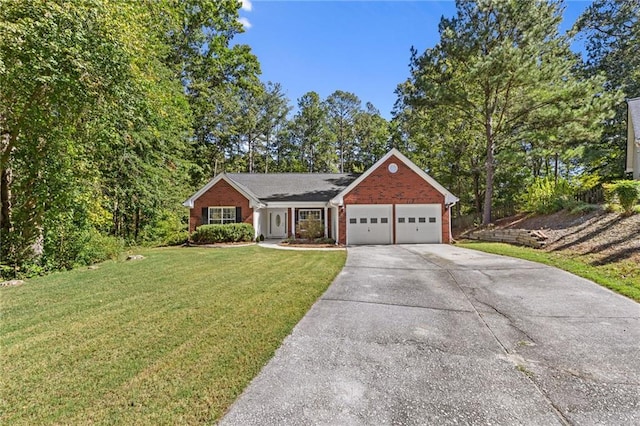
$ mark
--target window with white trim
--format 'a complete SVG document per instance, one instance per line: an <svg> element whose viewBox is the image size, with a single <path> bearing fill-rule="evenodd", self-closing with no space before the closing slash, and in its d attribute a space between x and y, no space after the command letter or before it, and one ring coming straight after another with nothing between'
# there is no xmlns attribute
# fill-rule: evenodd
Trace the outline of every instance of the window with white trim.
<svg viewBox="0 0 640 426"><path fill-rule="evenodd" d="M298 212L298 217L299 221L303 221L311 219L313 219L321 221L321 210L315 209L299 209Z"/></svg>
<svg viewBox="0 0 640 426"><path fill-rule="evenodd" d="M236 223L236 207L232 206L226 207L209 207L209 224L221 224Z"/></svg>
<svg viewBox="0 0 640 426"><path fill-rule="evenodd" d="M307 228L307 223L310 221L317 221L324 224L322 218L322 210L318 209L298 209L297 211L298 221L297 225L299 231L305 231Z"/></svg>

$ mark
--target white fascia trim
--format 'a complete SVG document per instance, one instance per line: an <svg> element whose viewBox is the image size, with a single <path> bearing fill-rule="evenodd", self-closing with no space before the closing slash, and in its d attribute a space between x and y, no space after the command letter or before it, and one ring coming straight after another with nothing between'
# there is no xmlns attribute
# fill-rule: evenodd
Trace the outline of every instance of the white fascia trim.
<svg viewBox="0 0 640 426"><path fill-rule="evenodd" d="M268 202L266 205L267 208L294 208L292 207L299 208L321 208L330 205L326 202L318 201L320 202L293 202L275 201L273 202Z"/></svg>
<svg viewBox="0 0 640 426"><path fill-rule="evenodd" d="M248 192L244 189L238 185L232 180L223 172L210 180L208 183L199 190L183 203L183 206L193 208L195 200L196 200L221 180L224 180L236 190L240 193L246 198L250 201L250 207L255 208L259 208L264 207L264 204L254 195Z"/></svg>
<svg viewBox="0 0 640 426"><path fill-rule="evenodd" d="M426 181L433 187L445 196L445 204L452 205L456 204L459 200L459 199L447 190L428 174L395 148L393 148L385 155L340 193L329 202L333 206L343 206L343 197L356 187L375 170L388 160L391 156L395 156L413 171Z"/></svg>

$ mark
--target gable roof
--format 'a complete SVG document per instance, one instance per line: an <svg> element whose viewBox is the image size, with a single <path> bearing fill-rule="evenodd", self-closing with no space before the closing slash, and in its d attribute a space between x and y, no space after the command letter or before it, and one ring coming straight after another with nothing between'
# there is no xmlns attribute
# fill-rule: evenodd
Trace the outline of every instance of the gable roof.
<svg viewBox="0 0 640 426"><path fill-rule="evenodd" d="M212 179L203 187L182 204L192 209L196 200L221 180L224 180L256 206L260 206L267 202L283 201L292 202L327 202L356 179L360 175L345 173L341 174L321 173L277 173L271 174L249 173L228 173L223 172Z"/></svg>
<svg viewBox="0 0 640 426"><path fill-rule="evenodd" d="M257 196L248 188L233 181L223 172L213 178L205 185L182 204L186 207L193 208L195 200L197 199L205 193L212 187L220 181L223 180L230 185L250 201L250 205L255 206L259 206L262 204Z"/></svg>
<svg viewBox="0 0 640 426"><path fill-rule="evenodd" d="M632 127L634 131L632 137L634 143L640 143L640 97L636 98L626 100L628 104L629 118L630 122L626 125L634 124Z"/></svg>
<svg viewBox="0 0 640 426"><path fill-rule="evenodd" d="M424 171L395 148L390 151L364 173L355 180L347 187L340 192L336 197L331 200L331 203L335 205L343 205L343 197L358 185L375 170L387 161L392 156L394 156L404 163L408 167L417 174L445 197L445 204L453 205L460 200L447 190Z"/></svg>
<svg viewBox="0 0 640 426"><path fill-rule="evenodd" d="M310 201L320 201L327 202L354 181L360 175L345 173L341 174L321 173L280 173L268 174L246 173L228 173L229 178L243 187L250 188L257 198L264 202L275 201L295 201L299 202Z"/></svg>

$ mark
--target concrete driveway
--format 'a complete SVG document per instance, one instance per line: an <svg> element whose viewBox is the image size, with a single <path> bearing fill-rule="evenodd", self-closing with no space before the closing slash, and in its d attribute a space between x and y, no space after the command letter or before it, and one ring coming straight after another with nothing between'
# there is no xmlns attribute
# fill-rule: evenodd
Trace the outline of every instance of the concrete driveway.
<svg viewBox="0 0 640 426"><path fill-rule="evenodd" d="M530 262L486 254L445 245L408 245L404 246L370 246L349 248L346 266L320 300L312 308L220 423L226 425L327 425L524 424L541 425L564 424L640 425L640 305L589 282L557 269Z"/></svg>

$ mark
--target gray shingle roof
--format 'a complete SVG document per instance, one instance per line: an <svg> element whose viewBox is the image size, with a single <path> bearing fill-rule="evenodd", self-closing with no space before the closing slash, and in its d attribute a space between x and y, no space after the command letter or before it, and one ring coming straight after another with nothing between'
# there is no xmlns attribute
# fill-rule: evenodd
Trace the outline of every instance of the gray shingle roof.
<svg viewBox="0 0 640 426"><path fill-rule="evenodd" d="M632 122L635 135L633 135L634 139L634 142L640 141L640 96L639 98L629 99L628 101L629 115Z"/></svg>
<svg viewBox="0 0 640 426"><path fill-rule="evenodd" d="M319 201L327 202L337 195L357 178L360 174L296 173L281 173L269 174L247 173L228 173L226 176L242 187L246 188L263 202L276 201L302 201L306 202Z"/></svg>

